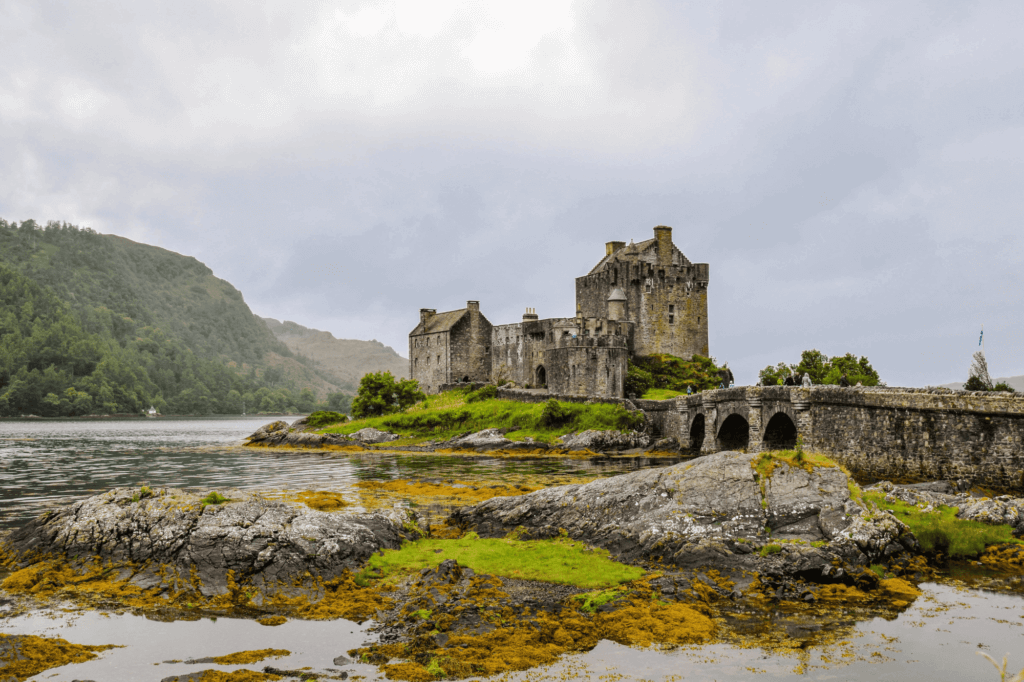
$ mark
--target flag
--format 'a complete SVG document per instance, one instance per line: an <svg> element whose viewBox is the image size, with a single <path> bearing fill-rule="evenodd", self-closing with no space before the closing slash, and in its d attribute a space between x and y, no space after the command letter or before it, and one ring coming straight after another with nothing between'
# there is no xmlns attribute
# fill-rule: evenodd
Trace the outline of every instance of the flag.
<svg viewBox="0 0 1024 682"><path fill-rule="evenodd" d="M983 334L983 329L979 337L979 346L983 345L982 344Z"/></svg>

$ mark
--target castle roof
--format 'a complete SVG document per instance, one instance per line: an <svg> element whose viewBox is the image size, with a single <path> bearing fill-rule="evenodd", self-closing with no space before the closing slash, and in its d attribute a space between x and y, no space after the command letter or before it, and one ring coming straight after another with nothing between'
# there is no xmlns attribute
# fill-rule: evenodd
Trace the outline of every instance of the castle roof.
<svg viewBox="0 0 1024 682"><path fill-rule="evenodd" d="M626 301L627 299L622 289L617 286L611 293L608 298L607 301L611 302L616 301Z"/></svg>
<svg viewBox="0 0 1024 682"><path fill-rule="evenodd" d="M462 309L439 313L430 316L426 321L422 321L410 332L410 336L428 334L449 331L465 316L468 311L467 307Z"/></svg>
<svg viewBox="0 0 1024 682"><path fill-rule="evenodd" d="M638 258L646 253L655 249L657 244L657 239L653 238L637 243L632 243L612 253L605 256L588 274L593 274L605 270L613 260L627 258ZM680 265L691 265L690 261L686 258L678 248L673 245L673 250L674 254L678 254L678 258L672 259Z"/></svg>

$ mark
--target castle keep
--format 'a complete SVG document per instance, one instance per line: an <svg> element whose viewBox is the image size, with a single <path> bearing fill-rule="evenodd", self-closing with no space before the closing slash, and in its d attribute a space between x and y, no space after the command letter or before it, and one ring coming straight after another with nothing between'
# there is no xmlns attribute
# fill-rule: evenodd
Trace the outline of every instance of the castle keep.
<svg viewBox="0 0 1024 682"><path fill-rule="evenodd" d="M628 358L636 355L669 354L689 359L693 354L708 355L707 289L709 274L708 264L692 264L672 242L670 227L654 227L654 238L640 243L607 242L605 257L586 275L576 279L576 317L540 319L534 309L528 309L521 322L494 326L482 315L477 301L469 301L464 309L440 313L432 309L421 309L421 321L410 334L410 375L427 393L436 393L441 385L465 380L474 381L510 380L521 386L550 389L551 393L623 398Z"/></svg>

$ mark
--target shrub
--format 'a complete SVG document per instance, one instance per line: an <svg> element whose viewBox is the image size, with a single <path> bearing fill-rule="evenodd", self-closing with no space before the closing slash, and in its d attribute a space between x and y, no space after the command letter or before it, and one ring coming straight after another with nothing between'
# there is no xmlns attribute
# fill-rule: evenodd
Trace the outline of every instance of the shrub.
<svg viewBox="0 0 1024 682"><path fill-rule="evenodd" d="M618 429L626 431L643 431L646 427L646 419L643 411L631 411L621 408L622 412L618 416L616 425Z"/></svg>
<svg viewBox="0 0 1024 682"><path fill-rule="evenodd" d="M396 381L390 371L364 374L360 382L356 399L352 402L352 415L357 418L379 416L403 411L415 403L426 398L425 394L419 390L418 381L406 379Z"/></svg>
<svg viewBox="0 0 1024 682"><path fill-rule="evenodd" d="M337 412L320 410L312 413L306 418L306 423L309 427L318 428L329 425L344 422L348 419L346 415Z"/></svg>
<svg viewBox="0 0 1024 682"><path fill-rule="evenodd" d="M637 396L642 396L653 387L654 381L650 372L628 361L627 376L625 382L625 391L627 395L633 394Z"/></svg>
<svg viewBox="0 0 1024 682"><path fill-rule="evenodd" d="M497 386L490 384L484 386L477 390L469 393L466 398L466 403L473 403L497 398L498 395Z"/></svg>
<svg viewBox="0 0 1024 682"><path fill-rule="evenodd" d="M212 491L200 501L201 506L205 507L207 505L218 505L231 501L214 490Z"/></svg>
<svg viewBox="0 0 1024 682"><path fill-rule="evenodd" d="M573 417L572 411L567 406L553 398L546 402L541 415L541 424L546 427L551 428L556 428L564 426L570 423Z"/></svg>

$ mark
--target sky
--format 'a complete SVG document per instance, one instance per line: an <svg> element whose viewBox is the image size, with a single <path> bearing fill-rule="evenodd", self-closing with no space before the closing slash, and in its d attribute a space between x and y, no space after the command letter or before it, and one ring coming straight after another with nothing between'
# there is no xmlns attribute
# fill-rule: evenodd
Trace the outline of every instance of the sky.
<svg viewBox="0 0 1024 682"><path fill-rule="evenodd" d="M494 325L518 321L527 306L543 317L574 315L574 281L601 260L605 242L649 239L654 225L672 225L674 242L691 261L709 263L710 354L733 368L738 384L754 383L765 365L798 361L802 349L867 356L889 386L925 386L966 379L982 326L993 376L1024 375L1024 191L1024 40L1024 4L1017 2L683 2L394 0L389 2L62 2L2 0L0 15L0 218L65 221L194 256L241 290L254 313L329 331L339 338L378 339L404 356L421 307L450 310L476 299Z"/></svg>

